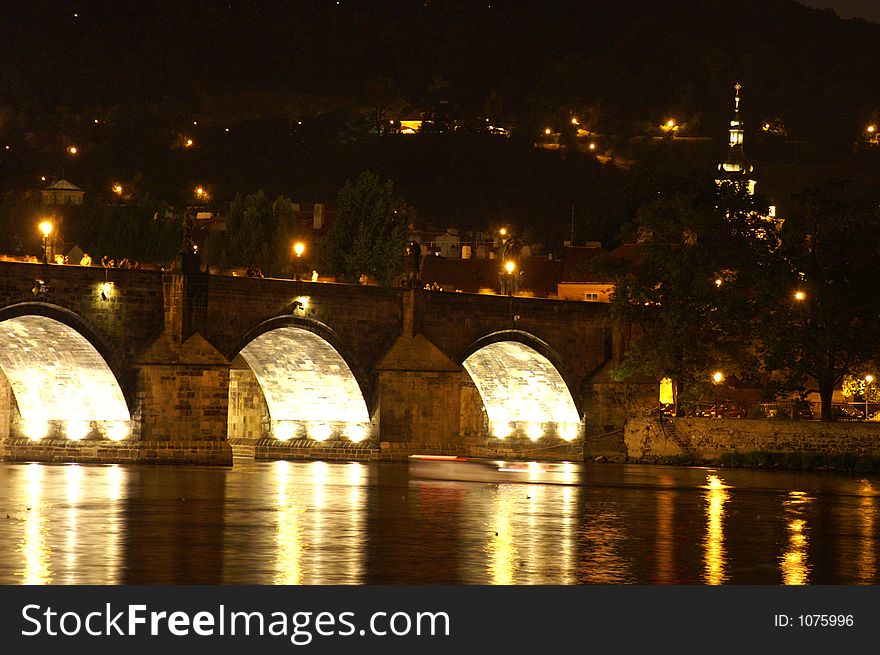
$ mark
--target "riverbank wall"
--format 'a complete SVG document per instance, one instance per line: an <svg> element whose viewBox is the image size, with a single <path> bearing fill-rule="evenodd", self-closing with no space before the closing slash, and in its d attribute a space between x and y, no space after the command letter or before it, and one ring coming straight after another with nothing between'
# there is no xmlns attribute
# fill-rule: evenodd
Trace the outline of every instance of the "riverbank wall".
<svg viewBox="0 0 880 655"><path fill-rule="evenodd" d="M679 419L635 418L628 421L623 432L623 456L626 461L649 463L716 463L747 466L772 466L787 467L786 462L797 468L849 468L863 466L874 469L880 461L880 423L788 421L695 418Z"/></svg>

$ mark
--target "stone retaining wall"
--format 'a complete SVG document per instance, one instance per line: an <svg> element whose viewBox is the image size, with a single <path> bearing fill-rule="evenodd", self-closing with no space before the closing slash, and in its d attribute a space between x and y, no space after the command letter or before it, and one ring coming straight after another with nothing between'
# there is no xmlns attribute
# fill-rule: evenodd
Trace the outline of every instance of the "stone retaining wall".
<svg viewBox="0 0 880 655"><path fill-rule="evenodd" d="M727 453L769 452L774 453L813 453L832 456L845 455L880 457L880 423L874 423L752 420L748 419L715 419L703 418L675 419L676 433L680 436L678 441L671 431L663 429L657 418L636 418L628 421L624 433L624 443L628 460L650 462L665 458L684 456L699 460L717 460Z"/></svg>
<svg viewBox="0 0 880 655"><path fill-rule="evenodd" d="M25 438L10 437L0 440L0 461L78 463L179 463L203 465L231 465L232 457L230 446L225 440L176 442L172 441L139 441L133 440L115 441L99 439L86 439L79 441L64 439L44 439L36 442Z"/></svg>

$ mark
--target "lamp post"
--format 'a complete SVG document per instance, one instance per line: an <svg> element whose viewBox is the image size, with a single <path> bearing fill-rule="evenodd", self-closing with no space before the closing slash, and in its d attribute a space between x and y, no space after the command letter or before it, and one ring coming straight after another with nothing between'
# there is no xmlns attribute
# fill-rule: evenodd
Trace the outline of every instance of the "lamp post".
<svg viewBox="0 0 880 655"><path fill-rule="evenodd" d="M724 377L723 372L717 371L712 374L712 380L715 387L715 412L716 418L720 418L720 410L718 402L718 389L719 385L723 382Z"/></svg>
<svg viewBox="0 0 880 655"><path fill-rule="evenodd" d="M294 244L293 249L296 256L296 264L295 279L299 281L301 274L301 258L305 250L305 246L303 242L298 241Z"/></svg>
<svg viewBox="0 0 880 655"><path fill-rule="evenodd" d="M864 379L865 381L865 387L864 391L865 399L865 419L867 420L869 415L868 411L869 403L869 385L873 382L874 378L872 374L867 374Z"/></svg>
<svg viewBox="0 0 880 655"><path fill-rule="evenodd" d="M38 225L39 229L43 236L44 263L48 264L50 261L50 240L53 230L53 226L52 222L48 220L44 220Z"/></svg>

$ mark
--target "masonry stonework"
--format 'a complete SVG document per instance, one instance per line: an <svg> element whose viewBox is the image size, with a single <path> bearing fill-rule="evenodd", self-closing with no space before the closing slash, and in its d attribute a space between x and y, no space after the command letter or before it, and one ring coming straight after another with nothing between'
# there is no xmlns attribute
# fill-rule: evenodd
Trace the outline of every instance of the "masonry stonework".
<svg viewBox="0 0 880 655"><path fill-rule="evenodd" d="M591 379L609 360L611 341L605 323L605 308L588 303L395 289L382 287L207 275L199 269L197 259L185 256L172 271L137 271L0 261L0 322L17 316L42 315L64 323L86 337L107 363L119 383L132 418L131 437L119 443L90 437L75 443L53 438L38 442L26 441L15 430L14 400L0 378L0 457L80 461L164 461L230 464L232 453L230 442L239 443L239 451L272 458L284 456L361 458L396 457L415 448L444 451L491 448L485 409L461 362L482 346L501 340L520 341L541 353L557 367L582 414ZM265 435L266 401L249 372L231 364L252 339L283 324L313 332L336 349L353 372L368 409L372 434L363 444L323 443L294 439L285 445ZM515 452L513 441L501 449Z"/></svg>
<svg viewBox="0 0 880 655"><path fill-rule="evenodd" d="M626 426L624 442L628 459L632 461L652 462L664 458L687 455L699 460L719 460L724 453L768 452L773 453L814 453L832 456L849 454L859 456L880 457L880 423L832 423L813 421L777 421L742 419L710 419L706 418L674 419L677 432L686 442L690 455L685 450L655 418L631 419Z"/></svg>

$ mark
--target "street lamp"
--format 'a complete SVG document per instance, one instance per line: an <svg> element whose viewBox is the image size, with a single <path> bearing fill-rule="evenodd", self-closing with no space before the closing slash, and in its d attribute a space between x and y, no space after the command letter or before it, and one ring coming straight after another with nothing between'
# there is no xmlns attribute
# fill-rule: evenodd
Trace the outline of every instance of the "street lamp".
<svg viewBox="0 0 880 655"><path fill-rule="evenodd" d="M43 236L44 262L48 264L50 260L50 238L53 231L53 226L52 222L48 220L45 220L38 224L39 229Z"/></svg>
<svg viewBox="0 0 880 655"><path fill-rule="evenodd" d="M864 391L865 399L865 419L868 420L869 391L869 385L873 382L874 378L872 374L867 374L864 379L865 381L865 387Z"/></svg>
<svg viewBox="0 0 880 655"><path fill-rule="evenodd" d="M113 193L117 195L117 196L121 196L123 191L123 188L121 184L117 183L113 185L112 189Z"/></svg>
<svg viewBox="0 0 880 655"><path fill-rule="evenodd" d="M77 155L78 151L78 150L77 146L72 145L67 148L67 152L71 155Z"/></svg>
<svg viewBox="0 0 880 655"><path fill-rule="evenodd" d="M722 372L717 371L712 374L712 380L715 387L715 415L720 418L720 410L718 400L718 388L720 384L724 381L724 376Z"/></svg>
<svg viewBox="0 0 880 655"><path fill-rule="evenodd" d="M517 266L514 260L509 259L504 262L503 270L505 271L506 275L502 275L502 295L507 295L512 296L517 294L517 277L516 270Z"/></svg>
<svg viewBox="0 0 880 655"><path fill-rule="evenodd" d="M301 267L301 258L305 250L305 246L303 242L298 241L294 244L293 249L297 259L296 264L295 278L298 280L300 279Z"/></svg>
<svg viewBox="0 0 880 655"><path fill-rule="evenodd" d="M794 298L795 300L800 302L805 300L806 298L806 294L805 292L801 290L797 290L794 294Z"/></svg>

